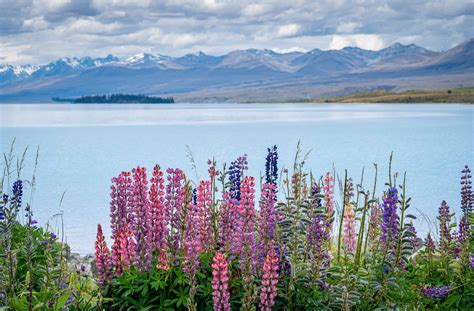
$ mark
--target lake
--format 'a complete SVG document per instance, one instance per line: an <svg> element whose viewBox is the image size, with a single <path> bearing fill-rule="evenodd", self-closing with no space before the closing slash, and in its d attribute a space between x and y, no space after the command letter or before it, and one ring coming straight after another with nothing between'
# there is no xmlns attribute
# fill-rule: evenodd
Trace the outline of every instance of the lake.
<svg viewBox="0 0 474 311"><path fill-rule="evenodd" d="M29 144L28 160L22 176L29 180L32 170L36 145L41 147L37 173L37 185L33 200L34 216L42 226L48 221L57 225L53 215L62 210L64 217L65 233L73 251L83 254L93 251L97 223L102 223L108 230L110 178L139 164L150 169L157 163L164 167L179 167L184 169L191 178L195 178L187 153L187 145L194 156L199 177L206 178L207 159L214 157L220 164L231 161L243 154L248 154L250 174L258 176L263 172L267 147L276 144L279 152L279 166L292 167L297 144L300 140L303 151L311 151L305 165L319 176L335 167L340 176L344 176L344 168L356 182L360 179L362 168L365 168L364 182L367 188L371 187L374 173L373 162L379 166L379 191L383 190L388 174L389 153L394 152L393 169L401 174L407 170L407 192L412 198L412 211L416 216L422 212L434 218L441 200L445 199L454 211L460 211L460 172L465 164L473 165L474 105L410 104L182 104L168 105L90 105L68 104L0 104L0 135L2 152L7 152L12 141L16 137L16 150L19 154ZM420 232L427 232L430 227L421 216L416 223Z"/></svg>

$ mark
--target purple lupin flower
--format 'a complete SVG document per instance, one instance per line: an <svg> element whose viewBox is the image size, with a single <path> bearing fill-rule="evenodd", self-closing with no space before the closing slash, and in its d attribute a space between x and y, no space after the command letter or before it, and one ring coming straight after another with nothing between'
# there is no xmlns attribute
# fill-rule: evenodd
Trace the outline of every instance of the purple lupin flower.
<svg viewBox="0 0 474 311"><path fill-rule="evenodd" d="M265 182L268 184L275 184L275 186L278 179L278 166L277 164L278 160L278 156L277 147L275 144L272 148L268 148L268 153L266 158L265 169Z"/></svg>
<svg viewBox="0 0 474 311"><path fill-rule="evenodd" d="M451 286L447 285L449 286L442 286L426 287L422 287L421 290L424 295L429 298L444 298L448 296L451 291Z"/></svg>
<svg viewBox="0 0 474 311"><path fill-rule="evenodd" d="M387 251L391 251L395 244L396 238L398 234L399 222L399 218L397 214L397 210L398 194L397 190L394 186L393 188L389 188L384 197L382 207L383 211L381 227L382 228L381 239L383 249Z"/></svg>
<svg viewBox="0 0 474 311"><path fill-rule="evenodd" d="M462 171L460 172L462 173L461 180L461 208L464 214L466 214L473 211L474 199L474 194L472 191L471 171L467 165L466 165Z"/></svg>
<svg viewBox="0 0 474 311"><path fill-rule="evenodd" d="M197 195L196 207L198 215L199 227L199 239L201 240L203 248L208 251L212 249L213 245L212 229L211 224L211 209L211 202L212 198L211 189L211 184L209 180L205 181L201 181L198 186Z"/></svg>
<svg viewBox="0 0 474 311"><path fill-rule="evenodd" d="M167 168L167 181L165 199L165 205L169 214L168 218L171 218L171 225L168 244L173 255L175 253L184 246L182 244L183 238L183 232L185 225L185 214L186 208L183 207L185 203L184 200L185 192L184 177L184 173L181 169L175 168L177 169Z"/></svg>
<svg viewBox="0 0 474 311"><path fill-rule="evenodd" d="M411 233L412 233L413 236L410 236L409 241L410 244L413 250L417 250L420 247L415 226L412 224L411 224L407 226L407 231Z"/></svg>
<svg viewBox="0 0 474 311"><path fill-rule="evenodd" d="M255 268L255 220L256 216L255 209L255 189L254 191L255 183L253 177L246 176L242 182L241 191L241 199L238 205L238 217L236 235L236 250L240 256L240 260L241 270L251 273Z"/></svg>
<svg viewBox="0 0 474 311"><path fill-rule="evenodd" d="M235 236L235 232L237 229L237 221L238 215L236 199L230 197L230 193L227 191L225 191L222 196L222 201L220 210L219 221L219 246L223 249L226 254L231 255L237 255L237 254L233 247L237 244L234 240Z"/></svg>
<svg viewBox="0 0 474 311"><path fill-rule="evenodd" d="M237 158L235 161L231 162L229 169L229 179L231 183L230 191L231 197L237 199L239 202L240 198L240 191L242 179L244 175L244 171L248 169L247 155L246 154Z"/></svg>
<svg viewBox="0 0 474 311"><path fill-rule="evenodd" d="M258 257L260 266L263 266L266 254L275 248L275 229L277 220L277 216L275 211L276 195L276 185L271 183L265 183L262 187L260 202L259 206L260 208L259 212L258 235Z"/></svg>
<svg viewBox="0 0 474 311"><path fill-rule="evenodd" d="M136 254L135 259L135 264L138 269L147 271L151 266L151 258L152 242L149 235L150 225L149 205L148 194L148 184L146 172L146 168L138 166L138 167L132 170L133 177L132 190L133 195L131 203L131 210L133 213L134 218L132 223L132 230L136 241L135 250Z"/></svg>
<svg viewBox="0 0 474 311"><path fill-rule="evenodd" d="M163 173L159 165L156 165L153 170L153 176L150 181L149 197L150 203L149 207L150 225L150 233L149 233L152 245L152 250L161 253L166 251L167 247L167 243L166 239L168 235L169 212L165 204L165 195Z"/></svg>
<svg viewBox="0 0 474 311"><path fill-rule="evenodd" d="M322 215L316 215L312 220L308 228L307 237L308 244L309 248L309 255L311 262L311 270L318 281L320 277L320 271L322 267L327 265L329 258L328 244L330 237L330 229L331 223Z"/></svg>
<svg viewBox="0 0 474 311"><path fill-rule="evenodd" d="M439 208L439 213L438 218L440 230L440 250L446 253L450 250L450 244L452 240L451 230L450 225L451 216L450 212L449 207L446 202L446 201L443 200Z"/></svg>
<svg viewBox="0 0 474 311"><path fill-rule="evenodd" d="M320 208L322 205L322 199L318 197L317 197L321 192L321 188L317 181L313 181L311 185L311 200L314 208Z"/></svg>
<svg viewBox="0 0 474 311"><path fill-rule="evenodd" d="M132 181L130 176L130 172L122 172L116 177L112 178L111 192L110 195L111 199L110 204L110 214L111 222L112 236L117 236L121 230L124 225L129 222L129 210L132 192L132 188L131 187Z"/></svg>

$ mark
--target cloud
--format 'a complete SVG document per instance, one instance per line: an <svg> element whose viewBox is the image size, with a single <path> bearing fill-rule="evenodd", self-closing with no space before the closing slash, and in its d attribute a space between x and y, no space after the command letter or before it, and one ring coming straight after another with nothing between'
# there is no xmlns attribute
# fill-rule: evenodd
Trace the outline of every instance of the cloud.
<svg viewBox="0 0 474 311"><path fill-rule="evenodd" d="M237 0L0 0L0 58L9 63L18 64L28 63L42 64L64 56L103 56L111 52L122 58L144 51L177 56L200 50L212 54L224 54L234 49L257 48L269 48L281 51L338 48L350 45L370 49L379 49L398 41L405 44L413 43L435 50L447 49L474 36L474 3L469 0L446 1L436 0L431 1L415 0L408 1L396 0L387 1L360 0L356 2L348 0L297 0L291 1L269 0L261 1Z"/></svg>
<svg viewBox="0 0 474 311"><path fill-rule="evenodd" d="M297 34L301 28L301 26L297 24L286 24L288 25L283 25L279 27L277 34L278 38L279 36L280 38L293 36Z"/></svg>
<svg viewBox="0 0 474 311"><path fill-rule="evenodd" d="M348 46L354 46L359 47L363 49L374 50L379 50L384 47L383 41L379 35L367 34L361 34L357 35L348 35L344 36L340 35L334 35L329 45L329 49L341 49Z"/></svg>

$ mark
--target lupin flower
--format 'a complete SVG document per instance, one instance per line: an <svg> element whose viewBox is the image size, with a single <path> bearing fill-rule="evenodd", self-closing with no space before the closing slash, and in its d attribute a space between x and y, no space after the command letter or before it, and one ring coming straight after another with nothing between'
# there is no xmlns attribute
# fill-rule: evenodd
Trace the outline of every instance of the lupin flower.
<svg viewBox="0 0 474 311"><path fill-rule="evenodd" d="M185 231L183 233L184 237L184 241L185 263L183 269L190 279L194 279L196 273L199 266L198 256L202 252L203 248L202 241L200 235L201 230L200 225L201 225L200 214L198 210L197 205L189 204L188 209L186 215Z"/></svg>
<svg viewBox="0 0 474 311"><path fill-rule="evenodd" d="M322 206L322 199L318 197L317 197L321 192L321 188L318 183L319 182L313 181L311 187L311 195L312 203L316 209Z"/></svg>
<svg viewBox="0 0 474 311"><path fill-rule="evenodd" d="M326 208L326 216L328 220L332 220L332 218L334 211L334 195L333 197L334 191L334 179L329 172L327 172L323 180L323 188L324 200Z"/></svg>
<svg viewBox="0 0 474 311"><path fill-rule="evenodd" d="M254 253L255 245L255 220L256 216L255 211L255 191L254 189L255 185L254 178L250 176L246 176L242 182L241 191L241 199L238 205L238 217L236 235L236 250L240 255L240 262L242 270L246 270L248 272L254 271L255 265L255 251Z"/></svg>
<svg viewBox="0 0 474 311"><path fill-rule="evenodd" d="M262 187L260 202L259 206L260 208L259 213L258 234L258 240L259 262L263 265L264 258L269 251L274 248L276 244L275 239L275 232L277 217L275 210L276 196L276 185L271 183L265 183Z"/></svg>
<svg viewBox="0 0 474 311"><path fill-rule="evenodd" d="M433 239L432 238L430 233L428 233L425 244L427 249L428 253L433 254L435 252L436 248L436 246Z"/></svg>
<svg viewBox="0 0 474 311"><path fill-rule="evenodd" d="M165 205L167 208L171 218L171 225L169 237L169 246L173 254L182 247L180 244L184 238L183 233L185 222L185 212L186 208L184 206L185 187L184 182L184 173L181 169L175 168L177 169L167 168L167 181L165 199Z"/></svg>
<svg viewBox="0 0 474 311"><path fill-rule="evenodd" d="M242 179L244 175L244 171L248 169L247 155L245 154L236 159L235 161L231 162L229 169L229 179L231 183L230 191L231 197L240 200L240 191Z"/></svg>
<svg viewBox="0 0 474 311"><path fill-rule="evenodd" d="M212 231L210 215L211 201L212 198L210 181L201 181L198 186L196 208L198 213L197 217L199 232L198 231L200 242L201 240L202 245L205 250L210 250L213 244L212 237Z"/></svg>
<svg viewBox="0 0 474 311"><path fill-rule="evenodd" d="M110 197L111 197L110 206L110 214L111 222L112 236L118 235L122 228L129 220L129 210L132 192L131 185L132 181L130 177L130 172L122 172L116 177L112 178L112 183Z"/></svg>
<svg viewBox="0 0 474 311"><path fill-rule="evenodd" d="M161 251L158 258L158 262L156 265L157 268L163 270L168 271L170 267L169 265L169 261L167 255L165 251Z"/></svg>
<svg viewBox="0 0 474 311"><path fill-rule="evenodd" d="M163 173L161 170L159 165L156 165L153 170L153 176L150 181L149 199L150 201L149 209L150 223L150 231L149 233L152 245L152 250L160 253L167 249L167 243L166 238L168 235L168 231L169 213L166 205L165 204L165 195Z"/></svg>
<svg viewBox="0 0 474 311"><path fill-rule="evenodd" d="M355 224L355 214L353 209L351 205L349 204L345 206L344 223L344 242L345 250L349 253L354 253L356 247Z"/></svg>
<svg viewBox="0 0 474 311"><path fill-rule="evenodd" d="M100 224L98 224L96 241L95 244L95 258L97 269L99 279L99 283L103 286L107 284L111 277L111 263L110 252L108 248L103 234L102 229Z"/></svg>
<svg viewBox="0 0 474 311"><path fill-rule="evenodd" d="M450 244L452 239L451 232L450 223L451 217L449 207L446 202L446 201L443 200L439 208L439 214L438 218L440 229L440 247L443 252L448 252L450 248Z"/></svg>
<svg viewBox="0 0 474 311"><path fill-rule="evenodd" d="M374 245L376 244L380 236L379 234L381 222L382 209L378 201L377 201L370 205L369 227L368 225L368 238L370 242Z"/></svg>
<svg viewBox="0 0 474 311"><path fill-rule="evenodd" d="M276 184L276 183L278 179L278 156L277 147L275 144L272 148L268 148L268 153L266 158L265 169L265 182L268 184Z"/></svg>
<svg viewBox="0 0 474 311"><path fill-rule="evenodd" d="M271 251L267 254L263 269L262 281L262 287L260 291L260 309L266 311L270 311L272 306L275 304L274 300L277 295L277 287L279 274L278 271L278 258L276 255L274 250L269 250Z"/></svg>
<svg viewBox="0 0 474 311"><path fill-rule="evenodd" d="M211 266L213 269L212 274L213 276L211 285L213 290L214 311L230 311L230 305L229 301L230 297L229 290L229 281L228 264L225 257L221 252L217 252L214 257Z"/></svg>
<svg viewBox="0 0 474 311"><path fill-rule="evenodd" d="M6 206L8 202L8 198L9 198L7 194L3 194L2 197L2 201L0 203L0 221L4 220L5 218L5 213L4 209Z"/></svg>
<svg viewBox="0 0 474 311"><path fill-rule="evenodd" d="M462 173L461 180L461 208L464 214L466 214L473 211L474 199L474 194L472 191L471 171L467 165L466 165L462 171L460 172Z"/></svg>
<svg viewBox="0 0 474 311"><path fill-rule="evenodd" d="M237 255L234 249L236 243L234 239L237 228L237 223L238 213L236 199L230 197L230 193L227 191L222 194L222 201L220 210L219 231L219 245L224 251L227 254Z"/></svg>
<svg viewBox="0 0 474 311"><path fill-rule="evenodd" d="M463 256L460 254L464 254L468 253L468 249L469 237L470 236L469 229L470 231L468 220L466 215L463 215L460 220L458 230L458 232L456 236L456 246L454 251L455 257Z"/></svg>
<svg viewBox="0 0 474 311"><path fill-rule="evenodd" d="M409 238L409 242L413 250L415 251L420 247L415 226L412 224L411 224L407 226L407 231L408 231L414 235Z"/></svg>
<svg viewBox="0 0 474 311"><path fill-rule="evenodd" d="M448 296L451 291L451 286L447 285L449 286L444 286L426 287L422 287L421 290L424 295L429 298L444 298Z"/></svg>
<svg viewBox="0 0 474 311"><path fill-rule="evenodd" d="M135 265L140 271L147 270L151 267L151 258L152 242L149 235L150 227L149 201L148 198L148 184L146 172L146 168L138 166L138 167L132 170L133 178L132 189L133 195L131 203L131 210L133 211L134 221L132 222L132 231L133 231L136 243L135 248Z"/></svg>
<svg viewBox="0 0 474 311"><path fill-rule="evenodd" d="M12 191L12 195L10 199L10 203L16 212L19 212L21 208L22 203L23 189L23 185L22 180L18 180L13 183Z"/></svg>
<svg viewBox="0 0 474 311"><path fill-rule="evenodd" d="M327 221L323 215L316 215L309 226L307 235L307 239L309 248L309 252L312 265L311 269L314 275L319 279L320 268L324 266L328 263L329 255L328 247L328 243L330 239L330 232L329 228L331 224Z"/></svg>
<svg viewBox="0 0 474 311"><path fill-rule="evenodd" d="M117 234L114 238L114 243L112 249L112 261L113 265L116 269L116 273L119 274L124 270L129 268L134 262L135 256L135 243L132 232L128 224L125 224Z"/></svg>
<svg viewBox="0 0 474 311"><path fill-rule="evenodd" d="M384 250L390 250L395 243L396 238L398 234L399 222L399 218L397 213L398 191L394 186L393 188L389 188L384 197L382 207L383 211L381 227L382 229L381 237L382 245Z"/></svg>

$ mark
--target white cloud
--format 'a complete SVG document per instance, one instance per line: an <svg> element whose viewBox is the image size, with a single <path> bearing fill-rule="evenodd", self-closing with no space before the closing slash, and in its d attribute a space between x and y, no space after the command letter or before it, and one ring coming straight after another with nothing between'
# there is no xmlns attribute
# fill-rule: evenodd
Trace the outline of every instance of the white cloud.
<svg viewBox="0 0 474 311"><path fill-rule="evenodd" d="M328 47L330 49L341 49L348 46L353 46L369 50L379 50L384 47L384 43L382 39L379 35L365 34L361 34L357 35L334 35Z"/></svg>
<svg viewBox="0 0 474 311"><path fill-rule="evenodd" d="M288 25L283 25L279 27L277 34L278 38L279 36L280 38L293 36L297 34L301 28L301 26L297 24L286 24Z"/></svg>

